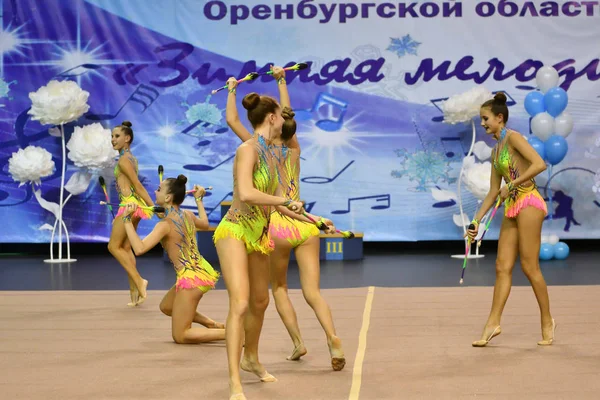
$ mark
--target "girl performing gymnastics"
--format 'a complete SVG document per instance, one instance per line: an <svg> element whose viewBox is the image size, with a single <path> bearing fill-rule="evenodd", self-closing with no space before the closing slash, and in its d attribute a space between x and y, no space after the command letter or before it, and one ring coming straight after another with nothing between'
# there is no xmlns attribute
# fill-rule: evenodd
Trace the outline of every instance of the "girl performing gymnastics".
<svg viewBox="0 0 600 400"><path fill-rule="evenodd" d="M112 142L113 148L119 151L120 156L117 164L114 169L116 187L119 194L120 203L130 203L142 206L150 206L154 205L148 193L141 183L138 178L138 162L131 152L130 147L134 137L131 122L125 121L119 126L115 127L112 131ZM147 296L146 292L148 281L142 278L136 268L136 260L127 237L121 216L125 211L125 207L120 207L114 221L108 247L109 252L114 256L127 272L129 280L131 301L128 306L136 306L144 302ZM153 213L137 207L136 211L131 217L132 225L136 230L140 219L150 219Z"/></svg>
<svg viewBox="0 0 600 400"><path fill-rule="evenodd" d="M544 161L520 133L506 129L509 114L504 93L497 93L495 97L482 105L480 113L483 126L497 141L492 153L493 165L489 192L472 222L476 227L466 233L472 241L478 234L479 222L496 201L498 197L504 202L505 212L500 231L496 264L496 279L491 310L480 340L473 342L473 347L482 347L487 345L491 339L501 333L500 323L503 310L509 295L512 283L512 273L517 256L520 255L522 269L532 285L541 313L542 340L537 345L549 345L553 343L556 324L550 313L549 298L546 284L540 269L538 257L540 253L542 224L547 213L546 204L537 189L534 177L546 169ZM502 178L507 183L501 188Z"/></svg>
<svg viewBox="0 0 600 400"><path fill-rule="evenodd" d="M196 312L199 302L204 294L214 287L220 275L199 253L196 238L196 231L208 229L209 222L202 201L206 189L198 186L194 187L194 195L198 209L198 218L191 211L182 211L180 207L186 194L185 186L188 178L180 174L176 179L170 178L163 181L155 192L156 204L165 208L165 216L147 237L141 240L137 234L131 219L139 209L137 204L129 203L122 218L129 241L136 255L141 255L152 249L160 242L174 267L177 277L175 285L167 292L160 305L161 310L168 315L172 315L172 336L174 341L179 344L202 343L225 339L225 328L213 329L191 328L192 322L197 322L208 327L219 328L214 321Z"/></svg>
<svg viewBox="0 0 600 400"><path fill-rule="evenodd" d="M341 340L337 337L330 309L320 292L320 263L319 256L320 248L319 229L307 218L293 219L274 210L272 214L269 229L274 242L275 248L270 257L271 284L277 310L294 344L294 350L287 360L297 360L307 353L300 331L295 311L288 295L287 280L287 271L291 251L294 249L299 268L302 291L307 302L314 311L325 332L333 370L340 371L346 365ZM278 83L281 104L285 121L283 126L280 145L284 158L278 165L280 188L287 198L299 201L300 163L300 146L295 135L296 125L290 107L290 100L285 79L285 71L280 67L273 67L273 75ZM228 96L226 111L227 123L243 142L249 140L251 135L240 121L235 101L235 89ZM328 232L335 232L335 227L330 220L308 214L315 220L323 220L329 227ZM235 78L229 78L228 85L233 89L237 84Z"/></svg>
<svg viewBox="0 0 600 400"><path fill-rule="evenodd" d="M271 208L288 209L300 215L303 211L302 203L275 195L278 189L276 158L282 156L269 146L281 137L283 121L281 106L272 98L251 93L242 101L255 132L253 137L239 146L234 159L233 172L233 200L230 208L219 224L213 236L229 297L229 311L226 323L226 342L229 371L230 400L244 400L239 368L255 374L264 382L277 381L259 362L258 353L259 338L268 302L269 266L268 254L274 249L269 232ZM244 358L240 365L242 344L245 332Z"/></svg>

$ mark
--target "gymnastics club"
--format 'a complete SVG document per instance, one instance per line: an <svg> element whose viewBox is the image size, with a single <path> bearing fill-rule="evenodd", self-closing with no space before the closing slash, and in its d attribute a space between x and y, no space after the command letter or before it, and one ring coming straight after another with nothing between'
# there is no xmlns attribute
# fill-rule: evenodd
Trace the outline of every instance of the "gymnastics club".
<svg viewBox="0 0 600 400"><path fill-rule="evenodd" d="M316 225L320 230L325 230L327 229L327 225L325 223L316 221L306 213L304 212L303 211L303 215ZM354 233L350 231L341 231L336 229L335 232L341 234L344 238L349 239L351 239L355 237Z"/></svg>
<svg viewBox="0 0 600 400"><path fill-rule="evenodd" d="M109 197L107 192L104 178L101 175L99 178L99 182L104 192L107 202L109 202ZM115 216L111 205L107 203L109 210L110 210L113 217L114 219L115 217Z"/></svg>
<svg viewBox="0 0 600 400"><path fill-rule="evenodd" d="M284 71L291 71L289 70L295 71L302 70L307 68L310 66L306 63L298 63L290 67L283 68ZM273 73L273 71L271 70L267 72L260 75L272 75Z"/></svg>
<svg viewBox="0 0 600 400"><path fill-rule="evenodd" d="M195 190L193 189L186 191L186 194L191 194L195 192ZM213 188L214 187L210 186L206 188L204 189L206 190L212 190Z"/></svg>
<svg viewBox="0 0 600 400"><path fill-rule="evenodd" d="M257 72L252 72L248 74L243 78L237 81L238 84L245 81L250 81L255 79L260 76L259 75ZM214 90L212 90L211 94L213 94L213 95L222 90L228 88L228 84L224 86Z"/></svg>
<svg viewBox="0 0 600 400"><path fill-rule="evenodd" d="M162 183L164 170L163 165L159 165L158 167L159 183Z"/></svg>
<svg viewBox="0 0 600 400"><path fill-rule="evenodd" d="M488 230L492 220L494 217L501 203L501 199L499 196L496 204L489 219L486 224L485 229L480 239L478 240L477 245L478 249L481 245L481 243L485 235Z"/></svg>
<svg viewBox="0 0 600 400"><path fill-rule="evenodd" d="M138 204L138 208L139 208L152 211L154 213L163 213L165 212L165 208L160 206L139 206ZM105 205L110 205L122 207L126 207L129 203L112 204L102 201L101 200L100 204Z"/></svg>
<svg viewBox="0 0 600 400"><path fill-rule="evenodd" d="M463 264L461 277L460 282L461 286L463 283L464 279L464 275L467 263L468 257L468 255L470 251L471 240L469 237L468 242L468 243L466 247L466 250ZM471 223L468 227L468 230L472 230L475 229L475 225Z"/></svg>

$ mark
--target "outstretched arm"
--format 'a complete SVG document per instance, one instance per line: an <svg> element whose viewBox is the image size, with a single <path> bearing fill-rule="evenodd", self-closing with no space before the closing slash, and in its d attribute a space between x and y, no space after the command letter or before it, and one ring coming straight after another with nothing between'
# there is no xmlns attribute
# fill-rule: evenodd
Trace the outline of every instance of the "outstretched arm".
<svg viewBox="0 0 600 400"><path fill-rule="evenodd" d="M153 206L154 204L148 193L144 187L141 183L136 172L135 165L135 161L132 156L128 154L127 157L121 157L118 162L119 168L122 172L129 180L135 191L144 201L148 206Z"/></svg>
<svg viewBox="0 0 600 400"><path fill-rule="evenodd" d="M285 78L285 70L281 67L276 66L271 68L272 72L273 70L273 75L278 85L280 100L280 104L282 108L287 107L292 109L291 102ZM300 148L298 140L296 135L292 136L292 137L287 145L291 148Z"/></svg>
<svg viewBox="0 0 600 400"><path fill-rule="evenodd" d="M237 80L231 76L227 82L228 87L229 91L227 99L226 110L226 121L228 125L237 136L244 142L252 137L251 133L247 130L241 122L237 108L236 101L236 94Z"/></svg>
<svg viewBox="0 0 600 400"><path fill-rule="evenodd" d="M151 233L142 240L138 235L131 221L131 215L137 208L137 204L128 204L125 214L123 217L124 224L128 239L134 252L138 256L144 254L155 247L169 232L170 228L167 221L160 221L154 228Z"/></svg>

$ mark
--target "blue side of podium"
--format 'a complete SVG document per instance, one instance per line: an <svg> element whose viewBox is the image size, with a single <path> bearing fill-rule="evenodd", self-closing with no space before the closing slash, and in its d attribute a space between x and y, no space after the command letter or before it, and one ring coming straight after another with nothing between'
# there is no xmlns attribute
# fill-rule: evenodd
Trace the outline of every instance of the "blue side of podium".
<svg viewBox="0 0 600 400"><path fill-rule="evenodd" d="M357 260L363 258L363 233L355 233L355 238L351 239L344 238L342 235L336 234L332 235L320 234L320 260ZM216 226L212 226L206 231L197 231L197 241L200 254L208 261L212 263L218 262L218 257L216 249L212 239ZM221 205L221 215L224 216L229 208L230 202L223 202ZM296 260L294 251L291 252L290 260L294 261ZM165 252L164 259L168 261Z"/></svg>

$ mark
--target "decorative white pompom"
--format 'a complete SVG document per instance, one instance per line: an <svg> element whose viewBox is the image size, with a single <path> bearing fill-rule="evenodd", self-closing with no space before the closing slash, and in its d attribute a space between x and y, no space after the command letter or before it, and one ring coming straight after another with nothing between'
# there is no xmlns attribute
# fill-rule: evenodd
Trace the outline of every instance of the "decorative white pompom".
<svg viewBox="0 0 600 400"><path fill-rule="evenodd" d="M447 100L443 102L441 107L444 114L444 122L450 124L457 124L471 121L474 117L479 116L481 105L485 102L493 98L493 94L482 86L476 86L468 91L451 97Z"/></svg>
<svg viewBox="0 0 600 400"><path fill-rule="evenodd" d="M490 189L491 169L491 163L488 161L481 163L476 162L474 156L470 156L465 158L463 162L464 166L463 173L463 181L468 190L479 200L483 200L486 196Z"/></svg>
<svg viewBox="0 0 600 400"><path fill-rule="evenodd" d="M28 113L32 116L32 120L39 120L41 124L47 125L48 124L56 125L65 124L76 120L89 110L89 106L87 102L89 96L89 92L83 90L78 86L76 82L66 80L62 81L51 80L46 86L41 87L35 92L29 93L29 97L32 102L32 106Z"/></svg>
<svg viewBox="0 0 600 400"><path fill-rule="evenodd" d="M14 180L20 182L20 186L30 181L39 185L42 178L52 175L55 170L55 164L50 153L42 147L33 146L29 146L24 149L20 149L16 152L14 152L8 162L9 165L8 170Z"/></svg>
<svg viewBox="0 0 600 400"><path fill-rule="evenodd" d="M73 161L76 166L86 168L92 170L98 170L113 167L118 153L113 147L111 141L111 131L104 128L99 122L81 127L75 127L74 131L69 141L66 146L69 151L68 158Z"/></svg>

